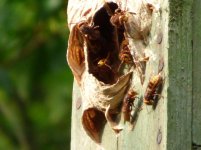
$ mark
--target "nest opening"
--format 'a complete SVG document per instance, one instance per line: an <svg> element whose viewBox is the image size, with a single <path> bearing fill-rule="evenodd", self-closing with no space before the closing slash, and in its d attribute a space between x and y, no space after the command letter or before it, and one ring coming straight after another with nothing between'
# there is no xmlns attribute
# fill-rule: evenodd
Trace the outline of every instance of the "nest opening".
<svg viewBox="0 0 201 150"><path fill-rule="evenodd" d="M93 74L99 81L101 81L106 84L114 84L118 79L119 78L118 67L121 62L119 58L119 48L121 44L124 39L124 28L118 28L111 23L110 19L113 14L114 14L116 9L118 9L118 5L115 3L111 2L109 3L105 3L105 5L98 10L93 17L92 21L92 25L94 29L94 34L96 34L96 38L92 38L87 41L88 64L89 68L89 73Z"/></svg>

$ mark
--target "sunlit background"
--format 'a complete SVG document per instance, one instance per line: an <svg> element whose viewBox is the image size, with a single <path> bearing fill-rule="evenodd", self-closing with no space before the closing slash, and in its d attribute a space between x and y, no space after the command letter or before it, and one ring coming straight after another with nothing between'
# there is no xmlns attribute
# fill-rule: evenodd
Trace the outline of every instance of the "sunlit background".
<svg viewBox="0 0 201 150"><path fill-rule="evenodd" d="M66 62L66 52L68 33L66 16L67 0L9 0L0 0L0 150L66 150L70 149L70 131L71 109L72 75Z"/></svg>

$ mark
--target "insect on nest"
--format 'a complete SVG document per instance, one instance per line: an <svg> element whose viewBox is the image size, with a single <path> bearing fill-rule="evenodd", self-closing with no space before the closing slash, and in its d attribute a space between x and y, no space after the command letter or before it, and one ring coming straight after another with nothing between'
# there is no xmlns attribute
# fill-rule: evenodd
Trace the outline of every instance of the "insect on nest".
<svg viewBox="0 0 201 150"><path fill-rule="evenodd" d="M132 89L130 89L125 97L123 101L122 110L123 115L124 119L124 122L129 121L127 122L131 122L131 116L132 118L131 113L133 109L134 103L134 102L137 97L138 93Z"/></svg>
<svg viewBox="0 0 201 150"><path fill-rule="evenodd" d="M157 103L158 97L161 93L162 88L163 84L163 78L161 74L161 72L159 73L158 74L151 77L150 78L150 79L147 86L144 96L144 100L143 100L145 104L150 105L155 105Z"/></svg>
<svg viewBox="0 0 201 150"><path fill-rule="evenodd" d="M82 123L86 132L95 142L100 143L101 139L102 130L106 121L107 121L113 130L117 133L122 130L115 119L120 114L122 101L123 102L122 111L124 114L124 120L130 122L131 122L131 112L134 101L137 96L137 92L133 91L129 91L127 96L125 98L125 92L126 94L131 84L132 72L131 67L140 68L138 64L142 61L144 62L148 61L148 57L142 60L134 58L130 45L130 40L127 38L131 38L134 34L134 39L142 33L141 28L137 26L134 26L136 31L133 35L128 25L132 23L127 23L132 15L126 11L119 9L117 4L113 2L109 2L94 9L87 9L86 12L81 13L85 19L74 25L71 29L69 40L69 45L67 53L67 57L69 65L79 85L83 101L82 110ZM144 101L146 101L153 98L156 90L151 91L149 90L146 95ZM89 15L91 10L96 11ZM129 66L126 71L125 66ZM141 20L133 20L137 22Z"/></svg>

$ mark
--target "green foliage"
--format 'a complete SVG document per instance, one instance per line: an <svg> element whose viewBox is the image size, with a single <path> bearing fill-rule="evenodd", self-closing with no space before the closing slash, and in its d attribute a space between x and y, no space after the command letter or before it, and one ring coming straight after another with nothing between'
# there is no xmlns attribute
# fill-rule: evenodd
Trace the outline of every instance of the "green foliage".
<svg viewBox="0 0 201 150"><path fill-rule="evenodd" d="M70 135L71 101L72 84L73 78L66 62L66 53L68 33L66 19L66 14L67 0L45 0L41 1L33 0L27 0L23 1L19 0L1 0L0 3L0 123L0 149L11 150L55 150L70 149Z"/></svg>

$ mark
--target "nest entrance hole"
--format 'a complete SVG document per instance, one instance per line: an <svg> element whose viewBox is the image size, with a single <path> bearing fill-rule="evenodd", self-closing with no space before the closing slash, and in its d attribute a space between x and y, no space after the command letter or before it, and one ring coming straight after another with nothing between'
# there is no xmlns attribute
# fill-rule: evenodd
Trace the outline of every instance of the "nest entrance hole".
<svg viewBox="0 0 201 150"><path fill-rule="evenodd" d="M111 16L115 14L115 10L119 8L117 4L113 2L108 2L110 3L105 3L103 7L102 7L97 11L93 17L92 22L93 20L92 24L94 28L94 33L98 34L98 38L90 39L87 43L88 53L88 57L89 73L92 73L98 80L103 82L106 84L111 84L115 83L118 79L119 78L118 67L121 62L119 58L119 48L121 44L125 37L124 36L124 28L118 28L112 24L110 20Z"/></svg>

